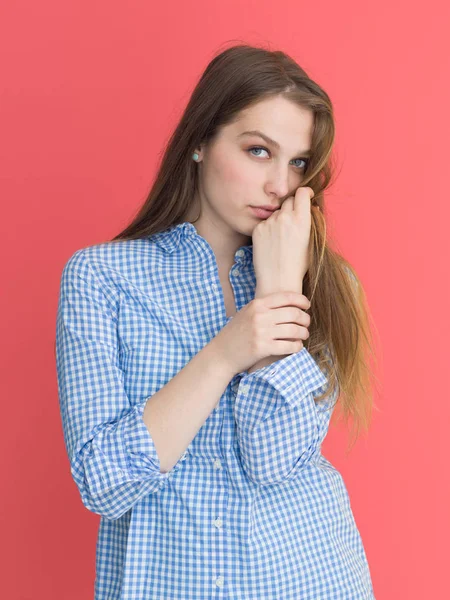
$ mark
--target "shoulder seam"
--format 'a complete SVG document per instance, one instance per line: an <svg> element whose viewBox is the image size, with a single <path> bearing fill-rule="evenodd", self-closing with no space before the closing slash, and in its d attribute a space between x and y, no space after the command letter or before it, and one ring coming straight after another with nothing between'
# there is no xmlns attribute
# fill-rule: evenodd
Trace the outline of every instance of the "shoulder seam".
<svg viewBox="0 0 450 600"><path fill-rule="evenodd" d="M92 264L89 260L85 253L85 248L83 248L78 251L85 261L89 271L105 299L106 302L111 312L115 319L117 318L117 311L108 298L108 296L105 292L105 288L102 284L95 272L94 268Z"/></svg>

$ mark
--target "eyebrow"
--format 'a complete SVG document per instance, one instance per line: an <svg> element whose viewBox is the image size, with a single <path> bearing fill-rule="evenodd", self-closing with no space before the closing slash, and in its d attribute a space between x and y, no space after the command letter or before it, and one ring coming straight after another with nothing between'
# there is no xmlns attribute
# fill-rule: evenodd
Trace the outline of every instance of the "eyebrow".
<svg viewBox="0 0 450 600"><path fill-rule="evenodd" d="M239 134L238 138L245 136L256 136L260 137L273 146L278 149L280 149L279 143L272 139L268 136L262 132L258 130L247 131ZM311 155L311 151L309 150L300 151L298 154L300 155L309 156Z"/></svg>

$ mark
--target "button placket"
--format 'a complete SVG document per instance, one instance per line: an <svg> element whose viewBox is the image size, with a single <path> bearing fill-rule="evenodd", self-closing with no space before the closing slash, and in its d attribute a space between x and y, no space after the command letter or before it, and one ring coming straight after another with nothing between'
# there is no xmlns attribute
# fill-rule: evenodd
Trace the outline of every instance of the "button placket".
<svg viewBox="0 0 450 600"><path fill-rule="evenodd" d="M248 392L249 388L249 384L241 384L239 388L239 389L243 396L246 396Z"/></svg>
<svg viewBox="0 0 450 600"><path fill-rule="evenodd" d="M218 530L222 529L223 525L223 521L221 517L216 517L218 518L214 519L213 524ZM220 588L224 586L224 577L222 576L218 576L215 580L215 585ZM214 460L214 470L218 470L222 469L222 465L221 461L217 456Z"/></svg>

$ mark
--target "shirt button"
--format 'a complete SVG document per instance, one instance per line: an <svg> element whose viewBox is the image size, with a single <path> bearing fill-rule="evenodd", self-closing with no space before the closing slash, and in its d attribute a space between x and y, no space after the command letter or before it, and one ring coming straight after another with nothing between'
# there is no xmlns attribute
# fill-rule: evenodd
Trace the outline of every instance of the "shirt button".
<svg viewBox="0 0 450 600"><path fill-rule="evenodd" d="M240 257L244 256L244 251L245 250L241 249L236 252L236 256Z"/></svg>
<svg viewBox="0 0 450 600"><path fill-rule="evenodd" d="M222 527L223 523L224 522L220 519L222 518L218 518L214 521L214 525L219 529Z"/></svg>
<svg viewBox="0 0 450 600"><path fill-rule="evenodd" d="M217 289L217 285L216 283L212 283L211 285L212 289L216 290Z"/></svg>
<svg viewBox="0 0 450 600"><path fill-rule="evenodd" d="M243 395L246 395L249 389L249 385L247 384L241 384L240 389Z"/></svg>
<svg viewBox="0 0 450 600"><path fill-rule="evenodd" d="M224 578L223 576L219 576L216 580L216 586L221 587L224 585Z"/></svg>
<svg viewBox="0 0 450 600"><path fill-rule="evenodd" d="M221 469L222 467L220 459L216 458L218 459L215 459L214 464L214 468L217 469Z"/></svg>
<svg viewBox="0 0 450 600"><path fill-rule="evenodd" d="M240 273L241 272L239 267L236 267L234 271L234 274L239 275Z"/></svg>

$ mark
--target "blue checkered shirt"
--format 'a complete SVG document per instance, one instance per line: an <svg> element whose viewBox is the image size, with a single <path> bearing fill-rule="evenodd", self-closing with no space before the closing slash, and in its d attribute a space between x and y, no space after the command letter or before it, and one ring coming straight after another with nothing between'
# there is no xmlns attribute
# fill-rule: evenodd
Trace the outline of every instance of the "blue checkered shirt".
<svg viewBox="0 0 450 600"><path fill-rule="evenodd" d="M314 397L325 390L328 379L306 348L250 373L243 371L233 376L223 395L173 469L162 474L155 445L142 417L146 401L173 377L228 323L216 260L212 248L191 223L184 222L146 238L93 245L74 252L62 270L56 325L56 355L59 402L65 445L73 477L85 507L100 516L96 557L95 600L368 600L374 598L368 563L342 476L320 452L337 396L316 404ZM250 244L236 250L230 276L238 311L254 298L256 282Z"/></svg>

